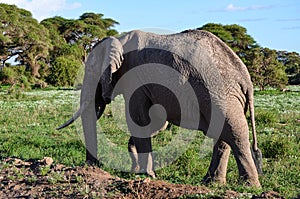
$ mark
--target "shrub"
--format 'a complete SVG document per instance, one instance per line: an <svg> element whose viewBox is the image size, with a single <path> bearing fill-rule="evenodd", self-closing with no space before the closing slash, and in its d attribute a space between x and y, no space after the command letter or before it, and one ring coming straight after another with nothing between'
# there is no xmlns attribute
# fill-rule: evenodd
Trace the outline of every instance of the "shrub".
<svg viewBox="0 0 300 199"><path fill-rule="evenodd" d="M81 65L82 65L81 61L72 56L63 56L56 58L56 59L53 63L50 69L51 71L50 75L48 76L47 81L51 84L57 86L73 86L78 72Z"/></svg>
<svg viewBox="0 0 300 199"><path fill-rule="evenodd" d="M289 144L288 140L283 138L283 137L273 135L273 137L269 139L262 142L260 147L262 151L264 158L276 158L286 156L289 152Z"/></svg>
<svg viewBox="0 0 300 199"><path fill-rule="evenodd" d="M30 87L30 79L31 81L30 73L26 71L26 67L24 66L10 66L8 67L4 67L3 70L0 71L0 81L2 84L6 84L17 85L25 89L29 89Z"/></svg>
<svg viewBox="0 0 300 199"><path fill-rule="evenodd" d="M278 120L277 114L276 113L272 111L271 113L271 111L263 110L262 109L257 111L256 110L255 119L258 124L272 124L277 122Z"/></svg>
<svg viewBox="0 0 300 199"><path fill-rule="evenodd" d="M0 81L5 84L13 84L17 78L18 76L15 70L11 67L4 67L3 70L0 71Z"/></svg>

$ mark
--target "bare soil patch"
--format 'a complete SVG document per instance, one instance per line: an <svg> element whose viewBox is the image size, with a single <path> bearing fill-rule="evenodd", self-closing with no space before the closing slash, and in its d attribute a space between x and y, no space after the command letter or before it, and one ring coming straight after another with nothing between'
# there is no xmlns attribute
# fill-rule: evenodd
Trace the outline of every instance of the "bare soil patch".
<svg viewBox="0 0 300 199"><path fill-rule="evenodd" d="M159 180L154 180L149 178L133 180L127 180L115 177L97 167L89 166L83 166L69 167L59 164L53 164L52 158L45 158L42 160L34 160L24 161L17 158L3 158L0 162L0 198L89 198L129 198L127 199L144 198L158 199L165 198L235 198L244 197L243 193L238 193L231 190L226 191L223 196L213 196L212 191L206 187L202 186L196 186L180 184L173 184ZM252 198L260 199L269 198L284 198L275 192L269 191L257 196L253 195Z"/></svg>

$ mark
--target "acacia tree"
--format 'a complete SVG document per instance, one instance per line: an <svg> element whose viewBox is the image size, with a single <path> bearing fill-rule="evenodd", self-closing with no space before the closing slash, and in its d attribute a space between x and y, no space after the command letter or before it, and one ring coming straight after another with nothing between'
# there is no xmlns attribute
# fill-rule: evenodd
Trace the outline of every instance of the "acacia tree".
<svg viewBox="0 0 300 199"><path fill-rule="evenodd" d="M14 57L17 62L26 66L31 72L32 76L39 77L40 61L47 58L49 51L52 47L48 31L44 26L40 25L36 19L32 18L32 14L28 11L23 9L18 8L14 5L0 4L0 22L1 20L0 29L0 56L1 66L3 67L6 61Z"/></svg>
<svg viewBox="0 0 300 199"><path fill-rule="evenodd" d="M119 23L114 20L109 18L103 18L103 14L89 13L83 13L77 20L73 20L65 19L61 17L56 17L43 20L41 23L42 24L49 29L55 29L58 34L62 37L67 44L72 45L77 45L82 49L83 53L82 61L84 61L88 53L91 49L93 45L94 45L104 37L109 36L115 35L119 32L111 28Z"/></svg>
<svg viewBox="0 0 300 199"><path fill-rule="evenodd" d="M61 17L55 17L46 19L41 22L50 32L52 43L54 47L50 52L50 73L47 79L49 83L60 86L70 86L74 81L77 73L83 61L85 61L87 54L91 49L93 45L99 41L104 37L117 34L117 31L111 29L117 22L111 19L103 18L103 14L85 13L76 20L65 19Z"/></svg>

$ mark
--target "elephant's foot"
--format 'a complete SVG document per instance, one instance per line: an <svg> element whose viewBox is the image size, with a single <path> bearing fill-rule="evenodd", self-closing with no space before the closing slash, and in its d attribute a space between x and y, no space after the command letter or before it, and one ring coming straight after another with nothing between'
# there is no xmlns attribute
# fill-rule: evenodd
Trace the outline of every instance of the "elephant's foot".
<svg viewBox="0 0 300 199"><path fill-rule="evenodd" d="M150 153L143 153L139 154L138 159L139 164L140 168L140 173L145 173L150 176L154 178L155 178L155 173L153 169L153 159L151 151Z"/></svg>
<svg viewBox="0 0 300 199"><path fill-rule="evenodd" d="M90 166L100 166L102 165L99 160L92 155L91 154L87 149L86 152L86 159L85 164L89 165Z"/></svg>
<svg viewBox="0 0 300 199"><path fill-rule="evenodd" d="M131 173L139 173L140 171L140 166L136 164L132 164L131 171Z"/></svg>
<svg viewBox="0 0 300 199"><path fill-rule="evenodd" d="M251 178L247 177L243 176L245 177L240 177L239 181L240 183L250 187L261 187L261 185L258 179L259 178Z"/></svg>
<svg viewBox="0 0 300 199"><path fill-rule="evenodd" d="M225 185L226 183L226 177L217 176L213 176L208 173L208 174L205 175L201 182L202 182L202 183L207 185L208 184L216 183L218 184Z"/></svg>
<svg viewBox="0 0 300 199"><path fill-rule="evenodd" d="M153 178L156 178L156 175L154 171L153 170L149 170L141 169L139 165L134 164L133 166L132 164L131 171L133 173L144 173Z"/></svg>
<svg viewBox="0 0 300 199"><path fill-rule="evenodd" d="M156 178L155 172L153 170L153 164L152 155L151 153L145 154L139 154L139 155L134 153L130 153L132 160L131 172L134 173L144 173L153 178Z"/></svg>

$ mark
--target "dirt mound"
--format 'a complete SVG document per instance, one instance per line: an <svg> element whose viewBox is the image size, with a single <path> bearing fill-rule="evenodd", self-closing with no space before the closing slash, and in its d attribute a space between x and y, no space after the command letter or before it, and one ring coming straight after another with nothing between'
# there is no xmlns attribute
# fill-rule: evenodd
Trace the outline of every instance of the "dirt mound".
<svg viewBox="0 0 300 199"><path fill-rule="evenodd" d="M78 167L68 167L58 164L54 165L52 158L45 158L41 160L23 161L16 158L7 158L0 161L0 197L3 198L130 198L149 198L154 199L159 198L177 198L181 197L186 198L235 198L242 197L244 194L229 190L221 197L213 196L212 191L205 187L166 183L168 182L157 180L152 180L149 178L144 179L128 180L114 177L97 167L88 166ZM267 192L257 196L252 196L252 198L284 198L275 192Z"/></svg>

